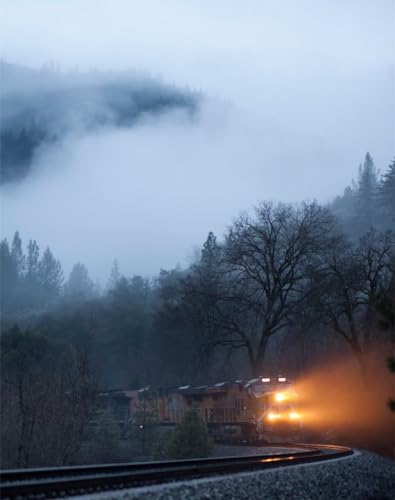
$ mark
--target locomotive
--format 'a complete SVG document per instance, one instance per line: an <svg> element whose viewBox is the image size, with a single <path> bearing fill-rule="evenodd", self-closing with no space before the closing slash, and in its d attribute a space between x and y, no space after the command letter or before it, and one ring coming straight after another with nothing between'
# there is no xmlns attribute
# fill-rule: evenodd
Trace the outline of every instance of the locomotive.
<svg viewBox="0 0 395 500"><path fill-rule="evenodd" d="M239 380L217 383L212 386L201 386L197 387L183 386L167 391L159 396L159 418L161 422L175 424L179 422L186 411L195 411L206 422L209 432L216 441L253 442L260 440L268 441L290 439L299 433L301 426L301 419L297 407L297 395L290 381L285 377L259 377L247 381Z"/></svg>
<svg viewBox="0 0 395 500"><path fill-rule="evenodd" d="M226 442L255 442L260 441L271 442L297 439L302 429L302 419L298 409L298 396L291 381L282 376L275 377L260 377L249 380L236 380L219 382L212 385L191 386L187 385L164 389L154 389L147 387L134 391L118 391L110 397L116 399L119 407L120 401L124 401L127 412L125 423L133 421L138 410L154 407L156 417L161 426L174 426L179 423L187 411L194 411L205 421L209 432L214 440ZM150 405L145 404L149 399Z"/></svg>

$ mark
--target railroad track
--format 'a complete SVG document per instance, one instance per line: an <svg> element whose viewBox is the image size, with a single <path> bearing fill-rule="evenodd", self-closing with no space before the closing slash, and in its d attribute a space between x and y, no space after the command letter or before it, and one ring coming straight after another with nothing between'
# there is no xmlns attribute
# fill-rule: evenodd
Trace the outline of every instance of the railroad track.
<svg viewBox="0 0 395 500"><path fill-rule="evenodd" d="M309 463L347 456L353 453L352 449L338 446L322 445L298 445L287 445L288 448L304 449L303 451L264 455L200 459L154 462L148 462L102 465L29 469L5 470L0 472L0 491L2 499L31 498L48 498L60 496L70 496L139 486L230 473L258 470Z"/></svg>

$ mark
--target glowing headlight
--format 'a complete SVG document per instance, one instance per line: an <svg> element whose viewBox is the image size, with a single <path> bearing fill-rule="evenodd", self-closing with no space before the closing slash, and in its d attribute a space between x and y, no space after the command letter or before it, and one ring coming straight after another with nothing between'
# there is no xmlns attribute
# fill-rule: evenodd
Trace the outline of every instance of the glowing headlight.
<svg viewBox="0 0 395 500"><path fill-rule="evenodd" d="M277 402L281 402L285 400L285 396L284 393L279 392L275 394L275 399Z"/></svg>
<svg viewBox="0 0 395 500"><path fill-rule="evenodd" d="M277 417L277 415L275 413L271 412L267 415L268 420L270 421L274 421Z"/></svg>
<svg viewBox="0 0 395 500"><path fill-rule="evenodd" d="M290 420L296 420L300 419L300 415L297 412L293 411L289 413L289 416Z"/></svg>

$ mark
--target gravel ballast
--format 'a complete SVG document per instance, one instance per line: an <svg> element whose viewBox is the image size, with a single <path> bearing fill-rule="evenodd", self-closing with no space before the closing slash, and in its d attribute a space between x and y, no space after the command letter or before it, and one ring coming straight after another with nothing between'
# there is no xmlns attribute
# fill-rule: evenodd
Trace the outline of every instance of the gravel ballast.
<svg viewBox="0 0 395 500"><path fill-rule="evenodd" d="M89 495L89 499L144 499L148 500L209 499L317 499L336 499L341 498L371 500L393 500L395 496L395 462L367 452L357 452L352 456L328 462L321 462L316 464L293 466L258 472L252 472L207 478L125 490ZM79 498L87 499L88 495Z"/></svg>

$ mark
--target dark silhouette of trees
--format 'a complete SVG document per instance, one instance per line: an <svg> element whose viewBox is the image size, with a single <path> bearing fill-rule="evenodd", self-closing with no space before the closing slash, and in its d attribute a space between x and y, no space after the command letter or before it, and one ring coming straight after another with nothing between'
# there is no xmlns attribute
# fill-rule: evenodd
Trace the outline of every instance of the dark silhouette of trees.
<svg viewBox="0 0 395 500"><path fill-rule="evenodd" d="M392 227L395 231L395 159L394 159L383 176L379 185L378 192L378 200L379 206L382 211L383 215L388 222L389 227Z"/></svg>
<svg viewBox="0 0 395 500"><path fill-rule="evenodd" d="M315 297L316 301L315 306L321 320L328 323L348 344L356 356L363 370L366 371L365 355L367 351L371 350L378 339L376 307L381 296L387 294L391 286L394 270L392 259L394 248L394 238L391 232L381 233L371 230L359 240L359 244L353 245L344 240L329 249L327 263L315 277L316 283L316 288L319 292Z"/></svg>
<svg viewBox="0 0 395 500"><path fill-rule="evenodd" d="M243 215L237 219L229 231L221 252L211 234L203 249L201 261L194 269L194 274L186 284L190 297L197 297L197 308L200 312L206 343L210 349L220 346L246 350L253 375L259 375L262 371L267 345L272 336L292 325L308 297L312 293L309 277L322 263L322 255L336 238L334 217L328 211L315 203L303 205L297 208L287 205L275 205L263 202L255 211L255 217Z"/></svg>
<svg viewBox="0 0 395 500"><path fill-rule="evenodd" d="M58 298L61 292L63 281L63 271L60 262L54 258L52 253L48 247L39 262L38 269L38 277L42 295L42 303L46 305L50 304Z"/></svg>
<svg viewBox="0 0 395 500"><path fill-rule="evenodd" d="M65 464L70 461L81 445L81 435L94 407L94 386L88 366L81 361L72 346L63 340L53 339L38 332L23 331L15 327L1 334L1 406L2 410L1 427L1 459L3 467L26 467L31 466Z"/></svg>
<svg viewBox="0 0 395 500"><path fill-rule="evenodd" d="M359 174L356 195L356 209L355 222L358 226L359 230L369 229L374 227L377 203L378 171L370 154L366 153L364 164L359 167Z"/></svg>
<svg viewBox="0 0 395 500"><path fill-rule="evenodd" d="M40 258L39 246L35 240L30 240L27 246L27 255L24 254L21 238L17 230L13 238L11 248L5 238L0 244L1 273L0 277L1 303L3 315L17 315L21 313L36 310L42 311L54 305L62 294L63 276L61 264L53 255L48 247Z"/></svg>
<svg viewBox="0 0 395 500"><path fill-rule="evenodd" d="M356 240L372 228L383 230L395 230L395 171L394 162L392 162L387 171L380 179L378 170L375 165L371 155L367 152L364 163L359 168L357 182L353 181L351 186L346 187L343 196L338 196L330 205L331 210L339 219L343 226L343 230L347 235Z"/></svg>
<svg viewBox="0 0 395 500"><path fill-rule="evenodd" d="M108 290L112 290L116 287L118 283L121 278L121 276L117 259L115 259L112 266L109 279L108 284L107 286Z"/></svg>
<svg viewBox="0 0 395 500"><path fill-rule="evenodd" d="M94 296L94 285L92 281L89 276L86 266L80 263L76 263L73 267L70 273L68 280L65 285L65 295L68 300L74 302L82 302L86 301L90 299Z"/></svg>

